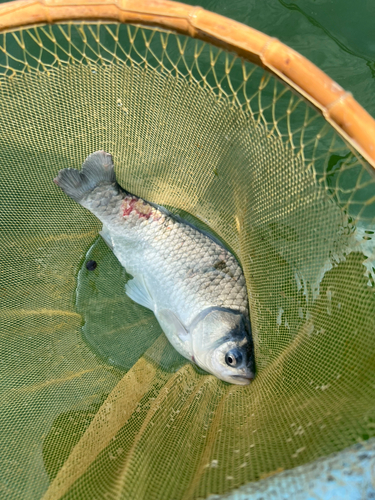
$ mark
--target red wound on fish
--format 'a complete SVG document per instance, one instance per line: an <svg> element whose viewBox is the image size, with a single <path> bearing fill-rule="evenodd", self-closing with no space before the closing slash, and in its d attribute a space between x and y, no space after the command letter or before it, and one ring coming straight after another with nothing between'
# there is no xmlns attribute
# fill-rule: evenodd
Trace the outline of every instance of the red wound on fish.
<svg viewBox="0 0 375 500"><path fill-rule="evenodd" d="M133 210L135 204L137 200L135 198L131 198L130 201L128 197L124 198L122 205L123 215L124 217L130 214Z"/></svg>
<svg viewBox="0 0 375 500"><path fill-rule="evenodd" d="M129 215L133 212L137 214L141 218L149 219L152 213L152 207L139 198L129 198L125 197L123 201L122 206L122 213L124 217Z"/></svg>

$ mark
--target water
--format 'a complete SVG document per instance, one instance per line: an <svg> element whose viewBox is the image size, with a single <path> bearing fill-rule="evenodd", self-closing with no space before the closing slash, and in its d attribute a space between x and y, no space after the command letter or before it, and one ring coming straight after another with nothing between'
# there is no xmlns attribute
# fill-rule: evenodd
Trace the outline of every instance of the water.
<svg viewBox="0 0 375 500"><path fill-rule="evenodd" d="M198 3L204 8L243 23L278 39L291 47L309 59L347 90L351 92L358 101L371 115L375 117L375 104L373 97L375 90L375 39L373 35L373 20L375 12L375 3L371 0L367 0L357 3L347 0L301 0L295 1L285 0L272 0L262 3L256 0L238 0L232 3L225 0L185 0L186 4L194 5Z"/></svg>

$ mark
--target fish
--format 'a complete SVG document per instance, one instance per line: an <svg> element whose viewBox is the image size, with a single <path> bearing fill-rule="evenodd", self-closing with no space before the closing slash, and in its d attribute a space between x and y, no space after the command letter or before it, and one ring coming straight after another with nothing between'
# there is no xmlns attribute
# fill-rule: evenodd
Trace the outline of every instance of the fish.
<svg viewBox="0 0 375 500"><path fill-rule="evenodd" d="M103 224L101 235L121 264L132 277L125 285L125 292L134 301L152 311L172 346L183 356L207 372L228 383L240 385L248 385L255 378L255 367L254 350L245 278L241 267L232 253L214 238L161 206L149 202L128 192L117 183L112 156L101 149L89 155L82 165L81 170L70 168L60 170L54 181L70 198L94 214Z"/></svg>

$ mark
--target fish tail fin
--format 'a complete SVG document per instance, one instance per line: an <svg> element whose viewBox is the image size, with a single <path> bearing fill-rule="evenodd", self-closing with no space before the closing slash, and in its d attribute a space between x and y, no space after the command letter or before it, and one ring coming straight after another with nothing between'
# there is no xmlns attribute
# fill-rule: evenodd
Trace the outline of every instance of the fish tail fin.
<svg viewBox="0 0 375 500"><path fill-rule="evenodd" d="M68 196L79 203L92 190L101 183L112 183L116 182L116 178L113 165L112 156L104 151L100 150L89 155L84 162L81 170L70 168L60 170L57 176L54 180L55 184L61 188Z"/></svg>

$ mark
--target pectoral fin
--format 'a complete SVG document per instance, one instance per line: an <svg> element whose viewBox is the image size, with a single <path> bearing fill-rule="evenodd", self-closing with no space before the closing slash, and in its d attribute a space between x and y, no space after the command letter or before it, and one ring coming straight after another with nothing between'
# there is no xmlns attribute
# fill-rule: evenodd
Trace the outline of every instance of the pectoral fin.
<svg viewBox="0 0 375 500"><path fill-rule="evenodd" d="M181 322L174 312L169 309L164 309L157 312L157 318L164 332L168 337L168 338L172 338L176 335L182 342L186 341L188 334L188 332L185 327Z"/></svg>
<svg viewBox="0 0 375 500"><path fill-rule="evenodd" d="M127 282L125 286L125 291L128 296L134 301L139 304L153 311L154 309L154 301L152 297L142 276L137 276Z"/></svg>

